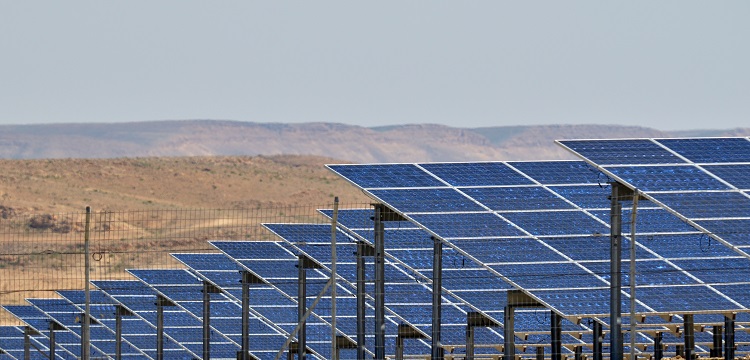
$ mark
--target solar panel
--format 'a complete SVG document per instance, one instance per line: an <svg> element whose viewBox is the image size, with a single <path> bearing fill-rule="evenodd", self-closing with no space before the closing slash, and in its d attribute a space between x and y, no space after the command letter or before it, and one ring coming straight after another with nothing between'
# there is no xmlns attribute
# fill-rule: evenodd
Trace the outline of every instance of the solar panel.
<svg viewBox="0 0 750 360"><path fill-rule="evenodd" d="M574 313L560 311L564 307L574 309L567 303L582 296L578 289L599 289L608 294L609 283L597 264L586 260L608 260L609 209L610 205L608 178L613 176L581 161L559 161L555 162L523 162L412 164L410 178L399 178L395 172L378 182L377 171L388 171L389 164L379 164L375 169L367 165L328 165L331 169L422 228L442 239L445 243L533 296L543 290L550 307L566 315L604 316L609 313L608 307L591 307L605 311L598 313L582 308ZM682 157L649 140L620 140L615 147L608 142L578 142L570 144L603 164L617 164L622 173L634 176L655 189L688 189L693 192L668 192L664 194L700 213L703 220L712 220L720 213L750 217L750 201L746 207L740 203L750 198L736 192L720 190L729 188L713 176L697 171ZM700 246L684 246L688 251L663 246L665 240L684 239L685 243L696 241L699 230L645 201L643 213L639 212L637 252L644 259L659 259L662 253L675 257L694 257ZM645 281L637 287L663 283L693 284L711 306L695 301L675 301L670 311L683 312L714 310L745 310L745 304L731 300L670 260L659 260L659 265L648 269L636 279ZM510 253L525 243L543 251L519 257L529 264L518 265L519 259L503 265L503 256L492 254L492 249L501 249L504 237ZM639 312L655 313L671 300L661 300L653 306L645 301L647 294L672 295L666 288L648 288L643 297L637 294ZM719 208L695 206L695 199L703 192L713 191L707 198L715 199L716 190L730 195ZM436 180L430 189L415 189L407 184L417 173L421 184L431 183L413 168L426 170ZM711 255L726 254L729 248L712 244ZM489 169L504 169L491 176L483 176ZM647 246L644 236L656 245L656 251ZM479 240L490 240L484 252ZM361 174L367 174L367 181L361 181ZM553 265L545 264L545 260L559 263ZM449 199L440 207L440 199Z"/></svg>

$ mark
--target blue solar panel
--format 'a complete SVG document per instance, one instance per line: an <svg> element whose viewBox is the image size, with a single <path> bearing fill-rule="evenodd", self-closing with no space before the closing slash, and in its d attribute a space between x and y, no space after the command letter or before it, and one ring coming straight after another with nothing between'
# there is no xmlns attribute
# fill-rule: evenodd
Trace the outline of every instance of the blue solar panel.
<svg viewBox="0 0 750 360"><path fill-rule="evenodd" d="M658 201L690 219L713 218L750 217L750 199L738 192L695 192L693 193L666 193L655 196Z"/></svg>
<svg viewBox="0 0 750 360"><path fill-rule="evenodd" d="M565 237L545 238L544 242L576 261L597 260L610 260L610 239L608 235L601 235L599 236L577 237ZM622 258L629 258L629 253L630 243L628 239L622 239ZM653 258L653 256L643 249L637 247L635 256L639 259L644 259Z"/></svg>
<svg viewBox="0 0 750 360"><path fill-rule="evenodd" d="M440 212L473 211L487 211L485 209L467 197L453 189L398 189L372 190L371 193L385 203L406 213L419 212Z"/></svg>
<svg viewBox="0 0 750 360"><path fill-rule="evenodd" d="M684 163L686 162L650 140L644 139L638 139L634 140L568 140L560 141L560 143L595 163L599 165L634 164L673 164Z"/></svg>
<svg viewBox="0 0 750 360"><path fill-rule="evenodd" d="M673 263L686 270L706 283L734 283L740 281L746 281L750 276L750 261L746 258L723 258L719 260L715 259L693 260L674 260Z"/></svg>
<svg viewBox="0 0 750 360"><path fill-rule="evenodd" d="M636 233L668 233L697 232L697 230L682 220L663 209L637 209L636 216ZM622 232L626 234L631 234L632 212L632 208L622 209ZM611 220L610 211L606 210L595 210L589 212L607 223Z"/></svg>
<svg viewBox="0 0 750 360"><path fill-rule="evenodd" d="M750 189L750 165L744 164L746 165L704 165L703 168L718 177L739 189Z"/></svg>
<svg viewBox="0 0 750 360"><path fill-rule="evenodd" d="M580 289L558 290L543 290L535 291L533 294L546 303L554 303L559 310L569 314L600 314L604 315L610 313L610 291L608 287L605 289ZM623 296L621 305L622 309L629 309L629 298ZM647 309L641 305L637 305L636 312L647 312Z"/></svg>
<svg viewBox="0 0 750 360"><path fill-rule="evenodd" d="M664 261L656 260L651 260L647 261L636 261L636 286L667 285L676 285L697 284L697 281L689 277L673 266ZM610 262L599 262L597 263L586 263L585 266L593 272L605 279L606 281L610 281ZM623 261L621 266L623 286L630 286L629 272L630 266L629 261Z"/></svg>
<svg viewBox="0 0 750 360"><path fill-rule="evenodd" d="M744 138L695 138L691 139L657 139L659 143L663 144L691 161L697 163L747 162L750 162L750 141Z"/></svg>
<svg viewBox="0 0 750 360"><path fill-rule="evenodd" d="M667 258L715 257L728 257L738 255L736 253L719 242L704 234L697 234L693 235L653 235L641 236L637 238L638 242L643 244L660 256Z"/></svg>
<svg viewBox="0 0 750 360"><path fill-rule="evenodd" d="M483 163L435 163L419 164L425 169L443 180L449 184L455 186L477 186L500 185L516 185L533 184L530 180L502 163L496 162L487 162Z"/></svg>
<svg viewBox="0 0 750 360"><path fill-rule="evenodd" d="M464 193L480 202L484 205L495 211L512 211L531 210L554 209L574 209L572 205L542 187L510 187L498 188L494 187L492 188L469 188L461 189Z"/></svg>
<svg viewBox="0 0 750 360"><path fill-rule="evenodd" d="M609 180L599 171L582 161L560 161L558 162L511 162L508 164L519 170L536 181L544 185L559 184L606 184Z"/></svg>
<svg viewBox="0 0 750 360"><path fill-rule="evenodd" d="M210 241L212 245L226 254L230 257L237 260L246 259L258 260L263 259L276 259L293 258L295 256L282 247L280 242L270 241Z"/></svg>
<svg viewBox="0 0 750 360"><path fill-rule="evenodd" d="M522 232L494 214L488 213L473 213L471 214L427 214L411 215L412 219L434 232L443 239L470 237L494 237L517 236L525 236Z"/></svg>
<svg viewBox="0 0 750 360"><path fill-rule="evenodd" d="M643 166L611 167L607 168L611 173L642 191L670 191L693 190L724 190L729 188L726 185L703 171L697 167L689 165L682 166Z"/></svg>
<svg viewBox="0 0 750 360"><path fill-rule="evenodd" d="M750 219L739 219L735 220L711 220L697 221L697 224L703 227L711 233L717 235L735 246L750 246Z"/></svg>
<svg viewBox="0 0 750 360"><path fill-rule="evenodd" d="M565 289L601 287L607 287L610 285L598 279L587 271L572 263L549 263L542 266L538 264L523 264L493 265L491 268L504 275L520 286L526 289L567 288Z"/></svg>
<svg viewBox="0 0 750 360"><path fill-rule="evenodd" d="M697 286L688 286L682 287L668 286L637 288L636 299L647 304L656 311L663 312L667 312L672 311L676 308L686 308L695 309L692 311L703 311L721 309L739 309L738 305L728 300L724 297L718 294L706 286L701 285Z"/></svg>
<svg viewBox="0 0 750 360"><path fill-rule="evenodd" d="M364 188L423 187L445 186L446 185L413 164L393 164L389 165L327 165L328 168Z"/></svg>
<svg viewBox="0 0 750 360"><path fill-rule="evenodd" d="M605 225L595 220L581 211L546 211L542 212L528 212L506 213L501 214L508 220L535 236L570 235L577 235L608 234L609 230Z"/></svg>
<svg viewBox="0 0 750 360"><path fill-rule="evenodd" d="M485 264L492 263L524 262L565 261L565 258L536 239L526 238L519 239L493 239L471 240L455 240L451 243L457 247L466 252ZM444 266L448 262L444 260Z"/></svg>

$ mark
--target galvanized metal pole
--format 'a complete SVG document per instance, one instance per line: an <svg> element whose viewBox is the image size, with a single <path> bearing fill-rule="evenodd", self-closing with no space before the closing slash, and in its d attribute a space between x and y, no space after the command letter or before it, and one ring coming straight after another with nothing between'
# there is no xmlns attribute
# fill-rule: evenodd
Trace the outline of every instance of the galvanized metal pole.
<svg viewBox="0 0 750 360"><path fill-rule="evenodd" d="M695 353L695 346L694 339L695 341L694 332L694 314L683 314L684 324L684 328L683 333L685 349L685 359L689 360L693 360Z"/></svg>
<svg viewBox="0 0 750 360"><path fill-rule="evenodd" d="M385 298L384 294L385 288L384 284L385 280L384 247L384 229L383 218L384 206L381 204L374 204L374 225L375 259L375 354L375 360L385 360L385 312L384 308Z"/></svg>
<svg viewBox="0 0 750 360"><path fill-rule="evenodd" d="M203 281L202 297L203 303L203 307L202 311L203 321L203 360L210 360L210 297L209 284L207 281Z"/></svg>
<svg viewBox="0 0 750 360"><path fill-rule="evenodd" d="M636 338L636 318L635 314L636 304L636 229L637 211L639 196L638 190L633 191L633 203L631 215L630 234L630 269L629 273L630 285L630 360L636 360L635 350Z"/></svg>
<svg viewBox="0 0 750 360"><path fill-rule="evenodd" d="M306 319L305 315L306 311L306 271L304 255L299 255L298 260L298 325L299 329L298 342L298 360L306 360Z"/></svg>
<svg viewBox="0 0 750 360"><path fill-rule="evenodd" d="M506 305L504 308L504 349L503 360L515 360L515 329L514 325L515 317L515 307L511 305Z"/></svg>
<svg viewBox="0 0 750 360"><path fill-rule="evenodd" d="M331 292L331 332L332 360L338 360L338 347L336 346L337 332L336 314L337 310L336 305L337 288L336 284L337 272L336 234L337 232L337 219L338 215L339 197L334 198L333 214L331 224L331 252L332 262L331 269L332 273L331 278L332 283Z"/></svg>
<svg viewBox="0 0 750 360"><path fill-rule="evenodd" d="M466 330L466 334L465 332L466 338L465 342L466 344L466 355L465 360L474 360L474 328L470 323L469 325L467 320Z"/></svg>
<svg viewBox="0 0 750 360"><path fill-rule="evenodd" d="M593 326L593 360L603 360L602 341L602 325L599 321L594 321Z"/></svg>
<svg viewBox="0 0 750 360"><path fill-rule="evenodd" d="M31 329L29 326L25 326L24 329L24 360L29 360L31 359L30 352L30 343Z"/></svg>
<svg viewBox="0 0 750 360"><path fill-rule="evenodd" d="M242 352L240 360L248 360L249 350L249 315L250 299L249 288L250 286L249 275L247 271L241 271L242 279L242 297L241 302L242 312L241 327L242 325L241 340L241 350Z"/></svg>
<svg viewBox="0 0 750 360"><path fill-rule="evenodd" d="M610 337L610 360L623 360L622 322L621 317L621 244L621 220L620 183L612 182L611 187L610 229L611 227L610 240L610 323L611 328Z"/></svg>
<svg viewBox="0 0 750 360"><path fill-rule="evenodd" d="M157 328L156 339L156 360L164 360L164 328L163 307L164 305L161 297L157 296L157 300L156 304L157 310L156 316L157 315L156 323Z"/></svg>
<svg viewBox="0 0 750 360"><path fill-rule="evenodd" d="M122 318L123 314L120 305L115 305L115 321L116 319L115 326L115 360L121 360L122 356Z"/></svg>
<svg viewBox="0 0 750 360"><path fill-rule="evenodd" d="M85 259L84 263L85 267L85 305L82 328L82 360L89 360L90 356L90 305L91 301L90 296L90 233L91 209L91 206L86 206L84 240L84 251Z"/></svg>
<svg viewBox="0 0 750 360"><path fill-rule="evenodd" d="M357 360L365 360L366 353L365 350L365 327L366 323L365 318L366 314L365 299L365 264L364 260L365 246L364 242L361 241L357 243L356 262L356 271L357 281L356 285L357 317L357 335Z"/></svg>
<svg viewBox="0 0 750 360"><path fill-rule="evenodd" d="M54 360L56 359L55 354L56 343L55 334L55 326L54 322L50 322L49 325L49 358L50 360Z"/></svg>
<svg viewBox="0 0 750 360"><path fill-rule="evenodd" d="M550 316L551 324L551 360L562 360L562 317L558 314L554 312L551 312L551 318Z"/></svg>
<svg viewBox="0 0 750 360"><path fill-rule="evenodd" d="M654 360L662 360L663 356L662 334L661 332L656 332L654 338Z"/></svg>
<svg viewBox="0 0 750 360"><path fill-rule="evenodd" d="M436 237L432 237L433 243L433 269L432 304L432 311L431 354L433 360L439 360L443 359L443 350L441 342L441 326L442 322L441 310L442 278L442 241Z"/></svg>
<svg viewBox="0 0 750 360"><path fill-rule="evenodd" d="M724 331L724 358L727 360L733 360L735 353L735 320L729 317L725 316Z"/></svg>

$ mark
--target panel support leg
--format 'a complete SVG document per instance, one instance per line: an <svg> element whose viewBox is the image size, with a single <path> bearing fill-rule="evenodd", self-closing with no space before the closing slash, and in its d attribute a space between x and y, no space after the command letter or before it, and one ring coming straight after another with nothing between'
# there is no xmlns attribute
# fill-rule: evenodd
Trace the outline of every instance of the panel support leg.
<svg viewBox="0 0 750 360"><path fill-rule="evenodd" d="M555 312L551 312L551 348L552 346L551 356L552 360L562 360L562 348L561 337L562 317Z"/></svg>
<svg viewBox="0 0 750 360"><path fill-rule="evenodd" d="M610 240L610 315L610 324L611 328L610 337L610 360L623 360L623 341L621 329L622 322L621 317L621 262L622 240L621 232L622 228L621 219L621 212L620 191L622 187L619 183L611 182L611 194L610 223L611 227Z"/></svg>
<svg viewBox="0 0 750 360"><path fill-rule="evenodd" d="M593 360L603 360L602 328L602 324L597 321L593 321Z"/></svg>
<svg viewBox="0 0 750 360"><path fill-rule="evenodd" d="M574 359L577 360L581 360L583 359L582 354L582 347L583 346L579 345L575 347L574 355Z"/></svg>
<svg viewBox="0 0 750 360"><path fill-rule="evenodd" d="M506 305L504 308L504 357L503 355L504 360L515 360L515 343L514 316L515 310L514 306L510 305Z"/></svg>
<svg viewBox="0 0 750 360"><path fill-rule="evenodd" d="M436 237L432 237L433 243L433 273L432 296L432 339L431 346L432 360L439 360L443 359L443 350L441 342L441 330L442 318L441 314L442 286L442 241Z"/></svg>
<svg viewBox="0 0 750 360"><path fill-rule="evenodd" d="M467 323L466 330L466 360L474 360L474 328L468 324Z"/></svg>
<svg viewBox="0 0 750 360"><path fill-rule="evenodd" d="M722 357L722 325L716 325L712 327L713 337L713 344L711 356L717 358Z"/></svg>
<svg viewBox="0 0 750 360"><path fill-rule="evenodd" d="M357 320L356 324L357 330L356 338L357 340L357 360L365 360L366 349L365 338L366 313L365 294L365 263L364 258L365 254L366 244L360 241L357 245L356 258L356 282Z"/></svg>
<svg viewBox="0 0 750 360"><path fill-rule="evenodd" d="M536 360L544 360L544 347L542 346L537 346L536 349Z"/></svg>
<svg viewBox="0 0 750 360"><path fill-rule="evenodd" d="M299 255L298 272L298 320L300 327L298 335L298 360L306 360L306 320L304 316L306 311L306 276L305 259L303 255Z"/></svg>
<svg viewBox="0 0 750 360"><path fill-rule="evenodd" d="M30 360L30 336L32 331L30 327L25 325L24 330L24 359L26 360Z"/></svg>
<svg viewBox="0 0 750 360"><path fill-rule="evenodd" d="M684 335L685 355L686 360L693 360L694 355L695 351L694 336L694 318L693 314L687 314L683 315L684 323Z"/></svg>
<svg viewBox="0 0 750 360"><path fill-rule="evenodd" d="M55 358L55 346L56 348L55 339L55 330L56 330L54 322L50 322L49 325L49 358L50 360L54 360Z"/></svg>
<svg viewBox="0 0 750 360"><path fill-rule="evenodd" d="M375 257L375 360L385 360L385 312L384 308L385 298L384 294L385 288L384 284L385 280L384 233L384 216L385 206L382 204L374 204L374 235Z"/></svg>
<svg viewBox="0 0 750 360"><path fill-rule="evenodd" d="M727 360L733 360L735 351L735 335L734 337L735 329L735 320L729 317L725 317L724 332L724 358Z"/></svg>
<svg viewBox="0 0 750 360"><path fill-rule="evenodd" d="M661 332L656 332L654 336L654 360L662 360L663 356L662 334Z"/></svg>

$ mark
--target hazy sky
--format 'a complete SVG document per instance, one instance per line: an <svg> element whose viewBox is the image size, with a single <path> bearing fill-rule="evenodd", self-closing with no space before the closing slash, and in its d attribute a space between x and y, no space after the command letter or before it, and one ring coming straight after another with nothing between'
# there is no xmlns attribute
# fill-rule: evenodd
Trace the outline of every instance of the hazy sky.
<svg viewBox="0 0 750 360"><path fill-rule="evenodd" d="M305 2L195 1L24 1L0 0L0 125L63 122L116 122L173 119L224 119L264 122L337 122L367 126L408 123L435 123L465 127L536 124L585 123L640 125L666 130L677 129L750 127L750 1L455 1Z"/></svg>

